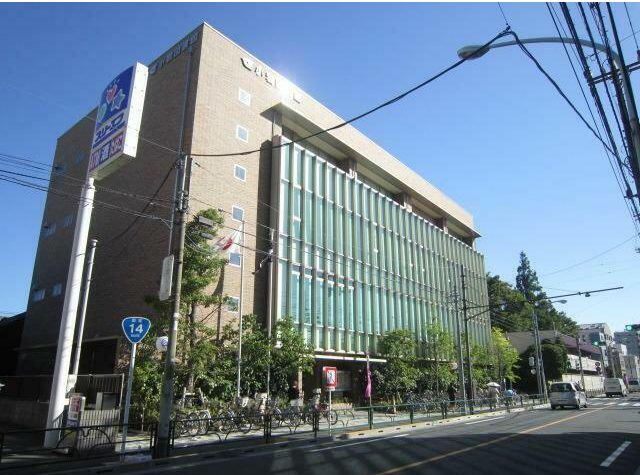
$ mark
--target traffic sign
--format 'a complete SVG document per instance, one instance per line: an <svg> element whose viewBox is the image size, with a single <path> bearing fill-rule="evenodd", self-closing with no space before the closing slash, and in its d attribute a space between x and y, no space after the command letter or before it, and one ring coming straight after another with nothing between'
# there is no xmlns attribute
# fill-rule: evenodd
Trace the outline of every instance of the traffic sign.
<svg viewBox="0 0 640 475"><path fill-rule="evenodd" d="M625 326L625 330L628 331L640 330L640 324L631 324Z"/></svg>
<svg viewBox="0 0 640 475"><path fill-rule="evenodd" d="M122 327L126 338L133 344L139 343L147 334L151 325L150 319L143 317L125 317L122 321Z"/></svg>
<svg viewBox="0 0 640 475"><path fill-rule="evenodd" d="M337 367L323 367L323 371L325 386L326 391L333 391L336 389L338 381L337 372Z"/></svg>

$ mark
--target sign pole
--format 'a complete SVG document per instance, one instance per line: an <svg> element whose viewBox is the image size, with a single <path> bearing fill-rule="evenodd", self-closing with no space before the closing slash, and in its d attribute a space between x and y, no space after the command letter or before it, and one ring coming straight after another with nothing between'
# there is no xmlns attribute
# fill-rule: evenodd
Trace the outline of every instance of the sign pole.
<svg viewBox="0 0 640 475"><path fill-rule="evenodd" d="M329 412L328 413L329 435L330 437L331 435L331 417L332 399L332 395L333 389L329 389L329 393L328 408Z"/></svg>
<svg viewBox="0 0 640 475"><path fill-rule="evenodd" d="M121 453L122 458L125 454L126 442L129 424L129 420L130 404L134 374L137 345L148 333L151 326L150 319L143 317L127 317L122 320L122 328L125 336L131 344L131 353L130 357L128 378L125 399Z"/></svg>
<svg viewBox="0 0 640 475"><path fill-rule="evenodd" d="M60 427L62 422L64 407L66 403L71 357L80 293L86 248L91 218L95 188L93 184L93 178L89 177L83 186L82 193L78 206L78 210L66 287L58 340L48 413L45 427L48 429ZM55 448L59 440L59 431L50 430L45 433L44 448Z"/></svg>
<svg viewBox="0 0 640 475"><path fill-rule="evenodd" d="M126 393L125 398L125 403L123 423L123 432L122 439L121 454L124 455L126 446L126 442L128 431L128 427L130 407L130 402L132 389L132 385L134 376L134 370L137 346L137 343L132 343L128 377Z"/></svg>

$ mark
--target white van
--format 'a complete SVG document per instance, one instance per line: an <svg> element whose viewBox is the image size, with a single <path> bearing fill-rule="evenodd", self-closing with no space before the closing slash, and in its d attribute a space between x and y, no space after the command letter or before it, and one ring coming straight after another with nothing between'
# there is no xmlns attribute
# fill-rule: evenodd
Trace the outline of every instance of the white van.
<svg viewBox="0 0 640 475"><path fill-rule="evenodd" d="M622 379L618 378L604 378L604 390L607 397L611 397L615 395L618 395L622 397L626 397L628 395L628 391Z"/></svg>
<svg viewBox="0 0 640 475"><path fill-rule="evenodd" d="M629 379L628 383L628 387L629 393L636 392L640 392L640 381L637 379Z"/></svg>
<svg viewBox="0 0 640 475"><path fill-rule="evenodd" d="M587 401L585 392L581 388L579 384L574 382L556 382L551 384L549 391L549 398L551 409L555 410L558 407L572 406L579 410L582 407L587 407Z"/></svg>

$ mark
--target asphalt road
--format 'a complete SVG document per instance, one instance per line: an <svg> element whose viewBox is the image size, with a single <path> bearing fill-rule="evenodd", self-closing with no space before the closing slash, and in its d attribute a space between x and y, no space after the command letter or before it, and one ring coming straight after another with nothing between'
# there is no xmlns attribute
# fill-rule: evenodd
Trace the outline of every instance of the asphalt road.
<svg viewBox="0 0 640 475"><path fill-rule="evenodd" d="M454 425L429 428L371 438L362 438L313 444L305 441L285 447L276 446L267 451L236 455L220 453L205 459L176 461L165 466L131 472L139 474L155 473L258 475L268 474L287 475L299 474L324 475L343 474L356 475L429 474L592 474L640 474L640 396L616 399L590 399L589 409L538 410L481 419Z"/></svg>

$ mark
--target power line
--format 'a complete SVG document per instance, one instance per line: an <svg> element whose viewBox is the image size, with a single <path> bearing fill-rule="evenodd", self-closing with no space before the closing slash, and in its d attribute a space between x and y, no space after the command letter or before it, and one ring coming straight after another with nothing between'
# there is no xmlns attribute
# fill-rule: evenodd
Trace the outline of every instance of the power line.
<svg viewBox="0 0 640 475"><path fill-rule="evenodd" d="M9 83L5 82L5 85L13 89L30 95L44 102L54 105L59 108L71 111L75 114L77 111L69 107L64 106L56 102L50 100L19 87ZM140 140L154 146L166 151L178 154L178 151L149 139L146 138L140 134L140 129L130 127L132 131L136 131ZM89 114L85 114L78 122L87 119L93 123L97 123L97 121L94 117Z"/></svg>
<svg viewBox="0 0 640 475"><path fill-rule="evenodd" d="M636 36L636 32L633 27L632 21L629 12L628 7L626 2L624 2L624 6L626 14L632 33L630 36L633 36L637 52L640 54L640 47L638 46L638 42Z"/></svg>
<svg viewBox="0 0 640 475"><path fill-rule="evenodd" d="M50 186L48 187L16 178L14 177L0 176L0 180L20 186L48 193L69 199L79 203L83 201L81 197L74 195L55 189ZM149 219L157 220L165 223L167 220L151 214L146 214L120 206L94 199L93 201L94 205L127 214Z"/></svg>
<svg viewBox="0 0 640 475"><path fill-rule="evenodd" d="M543 277L556 274L562 272L572 269L581 265L592 261L603 255L608 253L620 247L629 242L637 237L634 233L634 235L625 240L620 243L597 254L596 255L584 260L566 267L547 273L539 275Z"/></svg>
<svg viewBox="0 0 640 475"><path fill-rule="evenodd" d="M82 186L86 183L85 179L78 178L55 171L58 167L46 163L0 152L0 161L15 167L21 168L21 162L28 162L23 164L29 169L34 169L33 173L37 172L41 173L45 173L49 175L53 174L54 179L62 181L68 181L70 185ZM97 184L93 186L98 190L146 201L154 197L142 195ZM170 203L174 200L160 199L154 198L155 202L163 202ZM11 171L5 170L5 172L12 173L17 173ZM52 181L52 178L46 178L47 181ZM43 166L31 165L33 164L38 164ZM44 178L34 177L41 180Z"/></svg>
<svg viewBox="0 0 640 475"><path fill-rule="evenodd" d="M634 218L634 213L629 207L629 203L627 199L632 196L631 189L626 177L624 168L606 113L596 86L592 81L588 81L590 90L596 105L600 118L608 138L622 179L627 190L625 190L618 176L610 155L605 147L605 153L623 198L625 205L630 213L636 231L640 233ZM575 49L585 77L589 80L591 77L591 73L582 45L579 41L579 37L568 6L562 3L561 8L563 12L572 37L575 41ZM597 127L593 113L587 101L585 93L574 69L575 74L595 125ZM638 213L635 203L631 198L631 205L637 215ZM556 24L556 30L560 33ZM621 131L618 123L619 132Z"/></svg>
<svg viewBox="0 0 640 475"><path fill-rule="evenodd" d="M505 22L506 27L510 28L510 26L509 21L508 21L503 8L501 2L498 2L498 6L501 14Z"/></svg>
<svg viewBox="0 0 640 475"><path fill-rule="evenodd" d="M461 65L470 58L473 57L473 54L462 58L433 76L404 92L358 115L331 127L306 136L297 140L292 140L286 144L274 145L269 146L242 152L220 153L215 154L211 153L189 153L194 157L221 157L242 156L269 150L273 150L290 144L304 142L310 139L318 136L344 127L395 103L401 100L416 91L433 82ZM510 28L508 27L479 48L475 51L482 51L496 41L509 33Z"/></svg>

